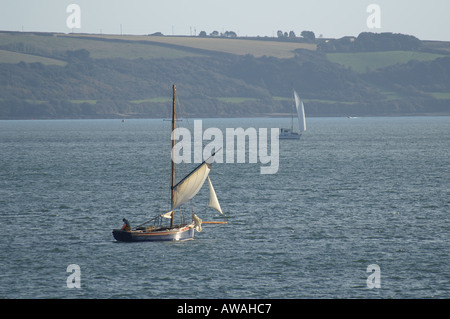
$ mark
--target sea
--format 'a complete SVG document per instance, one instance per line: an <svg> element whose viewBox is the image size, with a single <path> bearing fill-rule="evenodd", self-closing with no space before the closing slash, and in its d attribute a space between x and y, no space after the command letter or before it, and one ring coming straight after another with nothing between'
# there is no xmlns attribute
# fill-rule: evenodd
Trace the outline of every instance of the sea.
<svg viewBox="0 0 450 319"><path fill-rule="evenodd" d="M194 213L204 221L226 221L226 224L205 224L192 241L127 243L114 241L111 230L122 227L122 218L128 218L132 227L170 210L170 122L159 119L57 120L23 120L0 121L0 293L1 299L348 299L450 299L450 117L429 117L307 118L307 130L299 140L279 140L279 168L274 174L261 174L262 161L231 162L213 163L210 176L224 215L208 207L208 183L183 210L188 219ZM288 118L240 118L236 119L202 119L202 128L271 128L290 127ZM177 179L181 178L195 163L181 163L177 169ZM183 124L192 125L194 120L188 119Z"/></svg>

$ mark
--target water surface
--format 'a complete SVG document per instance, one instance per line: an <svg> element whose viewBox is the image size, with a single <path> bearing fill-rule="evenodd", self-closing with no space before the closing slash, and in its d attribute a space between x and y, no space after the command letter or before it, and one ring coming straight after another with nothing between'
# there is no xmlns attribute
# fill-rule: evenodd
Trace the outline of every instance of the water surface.
<svg viewBox="0 0 450 319"><path fill-rule="evenodd" d="M194 241L171 243L119 243L114 241L110 230L120 227L122 218L126 217L135 225L169 209L170 161L169 122L158 120L108 120L0 121L0 224L3 230L0 236L0 298L450 298L449 236L450 224L450 117L405 117L401 118L308 118L308 130L300 141L280 141L280 162L277 174L260 175L261 164L215 163L210 176L227 219L228 225L205 225ZM204 119L202 128L251 127L281 127L291 125L288 119ZM194 200L194 211L204 220L215 220L219 214L205 207L208 193L206 185ZM81 289L68 289L66 267L77 263L81 270ZM381 272L381 288L368 289L366 268L372 264L379 265ZM186 208L187 216L191 215L191 206Z"/></svg>

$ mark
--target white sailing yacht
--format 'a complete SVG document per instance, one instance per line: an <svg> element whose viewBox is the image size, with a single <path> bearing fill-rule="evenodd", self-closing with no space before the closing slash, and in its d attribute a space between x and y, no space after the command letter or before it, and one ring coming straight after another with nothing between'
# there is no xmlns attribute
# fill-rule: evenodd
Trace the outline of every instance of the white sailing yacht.
<svg viewBox="0 0 450 319"><path fill-rule="evenodd" d="M306 131L306 122L303 102L302 101L294 89L293 94L293 102L294 102L297 115L299 124L299 131L297 132L294 131L294 125L293 114L291 117L291 127L290 129L282 128L280 130L279 139L300 139L301 136L304 131Z"/></svg>

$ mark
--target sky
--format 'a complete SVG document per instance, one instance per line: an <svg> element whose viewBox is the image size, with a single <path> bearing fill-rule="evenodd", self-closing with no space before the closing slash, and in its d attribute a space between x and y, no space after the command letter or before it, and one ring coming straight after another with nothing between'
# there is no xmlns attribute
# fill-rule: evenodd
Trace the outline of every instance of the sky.
<svg viewBox="0 0 450 319"><path fill-rule="evenodd" d="M450 41L450 0L269 0L108 0L0 0L0 30L19 31L79 33L126 34L144 35L159 32L168 35L197 35L202 30L208 34L216 30L217 32L234 31L239 36L276 36L278 30L285 32L294 31L298 37L303 30L313 31L317 38L321 35L326 38L339 38L345 36L356 36L362 32L389 32L413 35L422 40L437 40ZM75 12L66 10L70 4L78 4L79 16L72 16ZM71 27L67 22L69 16L72 23L79 22L79 27ZM376 11L367 9L372 4L376 4Z"/></svg>

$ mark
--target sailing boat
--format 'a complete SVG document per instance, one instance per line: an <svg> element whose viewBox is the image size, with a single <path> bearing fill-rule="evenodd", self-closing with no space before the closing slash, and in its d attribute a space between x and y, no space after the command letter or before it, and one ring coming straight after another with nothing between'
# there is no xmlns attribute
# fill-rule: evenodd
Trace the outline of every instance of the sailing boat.
<svg viewBox="0 0 450 319"><path fill-rule="evenodd" d="M194 230L201 231L202 220L192 213L192 222L186 223L183 215L181 215L181 224L174 224L175 218L175 210L188 202L199 192L208 177L210 193L209 206L217 210L222 214L222 211L212 184L208 176L216 153L219 149L176 184L175 183L175 166L172 159L171 200L171 211L158 215L132 229L113 229L113 237L118 241L132 242L149 241L174 241L189 240L194 238ZM172 133L175 129L176 115L175 97L176 86L173 85L172 125ZM163 225L165 219L170 219L170 225ZM172 153L174 148L175 140L172 138ZM143 226L151 223L151 226Z"/></svg>
<svg viewBox="0 0 450 319"><path fill-rule="evenodd" d="M293 114L291 117L291 129L287 129L283 128L280 129L279 139L300 139L301 135L305 130L306 132L306 122L303 102L295 91L293 91L293 99L294 101L297 114L299 123L299 132L294 132L293 126Z"/></svg>

